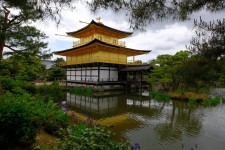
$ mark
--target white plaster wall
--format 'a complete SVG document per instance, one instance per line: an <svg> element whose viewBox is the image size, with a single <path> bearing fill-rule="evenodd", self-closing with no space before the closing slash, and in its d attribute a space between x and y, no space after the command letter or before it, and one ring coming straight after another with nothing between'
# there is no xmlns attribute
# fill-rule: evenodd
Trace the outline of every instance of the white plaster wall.
<svg viewBox="0 0 225 150"><path fill-rule="evenodd" d="M87 70L86 75L89 76L90 76L91 71L89 70Z"/></svg>
<svg viewBox="0 0 225 150"><path fill-rule="evenodd" d="M97 81L98 79L98 77L92 77L91 80L93 81Z"/></svg>
<svg viewBox="0 0 225 150"><path fill-rule="evenodd" d="M71 75L75 75L75 71L71 71Z"/></svg>
<svg viewBox="0 0 225 150"><path fill-rule="evenodd" d="M82 73L84 76L85 74L85 68L83 68Z"/></svg>
<svg viewBox="0 0 225 150"><path fill-rule="evenodd" d="M71 80L69 75L68 77L67 75L67 80Z"/></svg>
<svg viewBox="0 0 225 150"><path fill-rule="evenodd" d="M92 70L92 75L97 76L98 76L98 70Z"/></svg>
<svg viewBox="0 0 225 150"><path fill-rule="evenodd" d="M81 81L81 76L76 76L76 81Z"/></svg>
<svg viewBox="0 0 225 150"><path fill-rule="evenodd" d="M110 70L116 70L114 71L119 70L115 67L110 67Z"/></svg>
<svg viewBox="0 0 225 150"><path fill-rule="evenodd" d="M100 70L100 81L108 81L109 77L109 71L107 70Z"/></svg>
<svg viewBox="0 0 225 150"><path fill-rule="evenodd" d="M100 69L104 69L108 70L110 68L108 67L100 67Z"/></svg>
<svg viewBox="0 0 225 150"><path fill-rule="evenodd" d="M75 80L75 76L73 76L75 75L71 76L71 80Z"/></svg>
<svg viewBox="0 0 225 150"><path fill-rule="evenodd" d="M118 71L112 71L111 69L110 74L110 79L114 81L115 79L117 82L118 78Z"/></svg>
<svg viewBox="0 0 225 150"><path fill-rule="evenodd" d="M76 75L81 75L81 71L76 71Z"/></svg>

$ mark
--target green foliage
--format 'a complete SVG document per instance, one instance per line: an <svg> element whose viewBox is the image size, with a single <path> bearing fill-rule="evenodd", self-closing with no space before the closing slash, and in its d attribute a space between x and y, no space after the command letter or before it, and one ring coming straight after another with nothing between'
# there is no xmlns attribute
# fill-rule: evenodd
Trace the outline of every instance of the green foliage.
<svg viewBox="0 0 225 150"><path fill-rule="evenodd" d="M28 94L20 93L22 90L19 88L14 88L17 94L7 93L0 97L0 122L1 126L0 131L1 129L0 136L0 146L6 147L7 146L12 146L19 142L26 143L30 143L34 142L37 132L43 127L47 131L51 133L58 133L59 129L67 125L68 117L63 111L56 106L56 104L49 100L47 104L42 101L44 100L39 99Z"/></svg>
<svg viewBox="0 0 225 150"><path fill-rule="evenodd" d="M46 74L46 70L47 71L43 64L41 63L41 59L36 57L36 54L31 56L28 56L24 53L20 55L22 56L12 56L4 60L0 63L0 75L5 76L9 76L14 77L19 80L31 81L45 78Z"/></svg>
<svg viewBox="0 0 225 150"><path fill-rule="evenodd" d="M155 100L162 101L169 101L171 99L169 95L155 92L151 92L150 94L150 98L157 99Z"/></svg>
<svg viewBox="0 0 225 150"><path fill-rule="evenodd" d="M63 88L59 86L59 83L58 82L54 82L50 85L43 85L36 87L38 88L38 92L43 98L44 96L44 101L46 102L50 99L54 101L55 102L61 102L63 100L64 96Z"/></svg>
<svg viewBox="0 0 225 150"><path fill-rule="evenodd" d="M94 0L89 2L89 4L94 12L96 12L102 8L107 10L111 8L112 10L117 12L118 11L122 9L127 14L131 14L129 15L128 15L130 23L130 26L135 29L141 29L146 26L150 23L158 20L169 19L175 19L184 20L189 19L189 17L192 13L197 12L200 10L205 9L212 12L223 10L225 8L224 4L222 0L203 0L199 1L191 0L173 0L169 1L165 0L149 1L138 0L134 1L135 0Z"/></svg>
<svg viewBox="0 0 225 150"><path fill-rule="evenodd" d="M36 86L27 82L19 80L15 80L11 78L2 77L4 78L0 78L0 82L1 88L5 91L9 91L16 94L20 94L27 93L35 95L42 99L43 99L43 101L47 103L49 100L53 100L54 102L58 102L63 100L64 96L64 92L62 87L60 87L58 82L53 82L53 84L49 85ZM87 91L88 93L88 90Z"/></svg>
<svg viewBox="0 0 225 150"><path fill-rule="evenodd" d="M220 98L216 97L215 98L207 99L203 100L202 104L206 106L215 106L219 104L220 100Z"/></svg>
<svg viewBox="0 0 225 150"><path fill-rule="evenodd" d="M52 81L61 80L65 78L66 76L66 70L64 68L58 67L54 67L50 70L49 71L48 76L48 80Z"/></svg>
<svg viewBox="0 0 225 150"><path fill-rule="evenodd" d="M80 95L84 94L89 95L89 96L93 94L93 89L91 88L84 88L78 87L80 88L71 88L69 91L72 93Z"/></svg>
<svg viewBox="0 0 225 150"><path fill-rule="evenodd" d="M2 146L6 146L15 144L18 142L22 142L29 143L34 141L37 133L40 129L41 128L40 113L35 113L34 107L31 107L28 100L29 96L28 95L18 96L8 93L1 97L0 102L0 122L1 126L0 131L1 129L0 136L0 145Z"/></svg>
<svg viewBox="0 0 225 150"><path fill-rule="evenodd" d="M31 67L34 65L30 58L34 59L38 59L42 58L45 59L51 57L51 54L48 53L48 50L44 50L47 48L47 43L43 40L47 38L47 36L43 33L39 31L36 27L32 26L31 27L31 22L36 21L36 19L40 19L41 17L40 11L37 11L28 6L30 4L24 1L20 3L25 6L27 7L24 7L23 11L21 11L17 8L12 9L14 8L9 4L13 4L11 3L2 3L2 7L0 7L0 60L2 60L2 58L3 54L13 56L15 59L15 61L23 61L19 59L22 58L27 65L25 68L30 68L26 70L28 74L28 75L32 75L33 78L33 73L34 73L32 69L37 69ZM20 65L15 63L13 66L18 66ZM4 47L8 49L8 51L5 51ZM16 9L18 11L12 11ZM19 69L21 68L16 68Z"/></svg>
<svg viewBox="0 0 225 150"><path fill-rule="evenodd" d="M189 57L190 53L187 51L182 51L178 52L174 55L159 55L157 58L157 59L151 61L150 64L154 66L154 68L152 72L150 73L148 81L149 82L152 84L158 83L159 84L163 87L164 90L176 90L179 86L181 79L179 69L186 60L190 58Z"/></svg>
<svg viewBox="0 0 225 150"><path fill-rule="evenodd" d="M29 14L34 13L35 15L32 20L33 21L39 20L43 21L43 20L47 21L48 20L46 19L56 21L54 22L59 23L61 18L61 12L63 9L67 9L69 8L73 9L74 8L72 3L78 0L43 0L45 1L33 0L30 1L24 0L17 1L13 0L2 0L2 2L4 5L14 9L16 9L24 14L23 18L28 18ZM52 7L53 6L55 7Z"/></svg>
<svg viewBox="0 0 225 150"><path fill-rule="evenodd" d="M112 138L112 134L110 130L106 128L102 128L98 126L95 126L90 128L88 127L84 124L79 124L77 125L73 125L68 127L66 131L66 136L62 139L60 141L58 145L55 149L58 150L63 150L68 149L66 150L83 149L91 149L106 150L113 149L120 150L125 149L127 148L129 144L126 142L118 142L113 140Z"/></svg>
<svg viewBox="0 0 225 150"><path fill-rule="evenodd" d="M51 100L50 100L46 103L43 102L43 100L36 100L39 98L33 98L33 100L29 102L35 109L36 107L35 113L39 114L40 113L42 114L41 118L43 119L42 128L43 126L44 130L51 134L55 135L59 135L59 133L60 129L66 127L68 124L69 117L58 107L56 103L55 103Z"/></svg>
<svg viewBox="0 0 225 150"><path fill-rule="evenodd" d="M192 105L197 103L197 100L192 98L189 98L189 102L188 100L189 104L191 104Z"/></svg>
<svg viewBox="0 0 225 150"><path fill-rule="evenodd" d="M36 93L36 89L35 85L29 83L24 81L18 80L12 79L14 78L5 77L1 77L0 80L0 84L3 90L13 92L11 93L16 93L14 92L18 93L14 90L17 89L17 91L19 87L21 90L25 90L22 92L28 92L26 93L34 94Z"/></svg>
<svg viewBox="0 0 225 150"><path fill-rule="evenodd" d="M225 103L225 98L222 98L222 103Z"/></svg>

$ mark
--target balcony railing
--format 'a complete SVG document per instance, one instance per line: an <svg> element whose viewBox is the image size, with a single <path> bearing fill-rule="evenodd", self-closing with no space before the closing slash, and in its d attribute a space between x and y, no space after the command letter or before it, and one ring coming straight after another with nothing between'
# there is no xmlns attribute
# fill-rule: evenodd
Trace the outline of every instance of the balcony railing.
<svg viewBox="0 0 225 150"><path fill-rule="evenodd" d="M126 43L123 41L117 41L112 39L106 38L96 38L98 39L106 43L107 43L118 46L122 47L126 47ZM95 38L86 38L88 39L75 41L73 43L73 47L77 47L85 44L88 43L94 39Z"/></svg>
<svg viewBox="0 0 225 150"><path fill-rule="evenodd" d="M132 65L136 65L136 63L132 63L130 60L129 62L126 60L116 59L112 58L102 57L98 56L100 57L93 57L89 59L83 59L69 60L65 61L67 62L63 62L59 65L63 66L70 65L83 64L88 63L101 62L106 63L121 64L125 65L127 64Z"/></svg>

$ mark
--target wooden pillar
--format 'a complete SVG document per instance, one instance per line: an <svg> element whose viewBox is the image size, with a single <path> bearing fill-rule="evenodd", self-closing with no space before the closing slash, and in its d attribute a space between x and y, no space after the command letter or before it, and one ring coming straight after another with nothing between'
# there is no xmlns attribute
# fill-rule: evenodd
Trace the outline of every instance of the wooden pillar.
<svg viewBox="0 0 225 150"><path fill-rule="evenodd" d="M76 82L76 73L77 75L76 71L76 67L74 67L74 79Z"/></svg>
<svg viewBox="0 0 225 150"><path fill-rule="evenodd" d="M142 91L142 70L141 72L141 93Z"/></svg>
<svg viewBox="0 0 225 150"><path fill-rule="evenodd" d="M83 77L82 70L82 64L81 66L81 82Z"/></svg>
<svg viewBox="0 0 225 150"><path fill-rule="evenodd" d="M108 76L110 82L110 63L109 65L109 70L108 74L109 72L109 78Z"/></svg>
<svg viewBox="0 0 225 150"><path fill-rule="evenodd" d="M85 80L86 82L87 74L87 66L85 66ZM87 84L86 83L86 85L87 85Z"/></svg>
<svg viewBox="0 0 225 150"><path fill-rule="evenodd" d="M92 66L90 66L90 83L92 80Z"/></svg>
<svg viewBox="0 0 225 150"><path fill-rule="evenodd" d="M98 83L100 80L100 65L98 63Z"/></svg>

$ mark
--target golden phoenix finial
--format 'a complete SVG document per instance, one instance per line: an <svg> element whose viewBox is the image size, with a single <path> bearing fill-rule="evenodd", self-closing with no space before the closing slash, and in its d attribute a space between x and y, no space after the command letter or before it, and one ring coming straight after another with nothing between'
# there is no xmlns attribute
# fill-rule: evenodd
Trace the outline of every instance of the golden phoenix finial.
<svg viewBox="0 0 225 150"><path fill-rule="evenodd" d="M98 21L96 22L101 23L101 17L99 17L95 19Z"/></svg>

